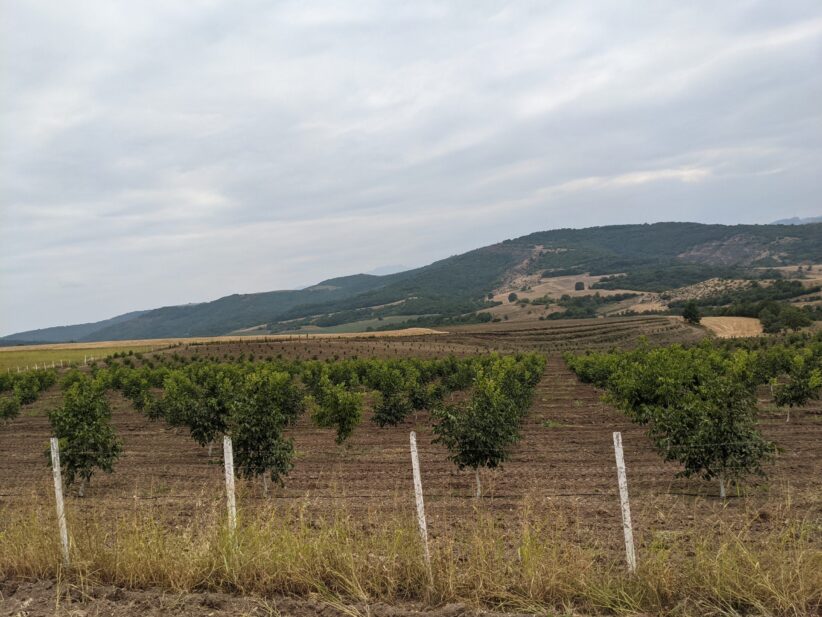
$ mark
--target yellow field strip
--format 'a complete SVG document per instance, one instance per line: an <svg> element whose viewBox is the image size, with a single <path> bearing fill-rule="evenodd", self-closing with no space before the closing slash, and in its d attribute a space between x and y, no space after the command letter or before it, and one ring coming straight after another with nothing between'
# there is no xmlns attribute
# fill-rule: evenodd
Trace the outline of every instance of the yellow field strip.
<svg viewBox="0 0 822 617"><path fill-rule="evenodd" d="M314 338L373 338L396 337L445 334L445 332L427 328L406 328L406 329L382 331L376 332L279 334L236 336L224 336L181 338L144 339L130 340L72 343L61 343L0 347L0 354L17 351L56 350L75 350L79 349L98 350L102 348L133 349L136 345L143 348L160 347L174 345L179 343L188 344L195 343L261 341L266 340L292 340L309 337Z"/></svg>

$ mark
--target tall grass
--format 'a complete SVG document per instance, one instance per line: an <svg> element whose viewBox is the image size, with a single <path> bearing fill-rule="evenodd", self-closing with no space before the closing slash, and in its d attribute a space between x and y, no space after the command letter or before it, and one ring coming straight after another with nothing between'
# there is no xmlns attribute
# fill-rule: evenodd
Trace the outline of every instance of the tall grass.
<svg viewBox="0 0 822 617"><path fill-rule="evenodd" d="M52 508L34 503L0 510L0 578L60 578L82 586L109 584L131 588L159 587L175 591L211 590L264 595L286 594L300 596L315 594L335 602L397 602L412 600L435 604L459 601L474 606L533 612L560 610L623 614L738 615L816 615L822 606L822 521L812 512L799 517L788 502L774 505L766 522L756 507L733 515L731 522L724 522L721 514L706 519L682 533L650 535L638 550L639 568L634 575L627 573L622 556L597 541L597 532L560 508L524 506L505 520L480 506L471 514L438 531L431 544L433 585L429 581L416 523L411 516L335 508L321 518L308 515L302 504L291 507L260 506L241 512L239 529L230 535L218 504L207 506L185 521L159 523L158 511L138 508L115 516L99 508L69 515L72 567L62 569Z"/></svg>

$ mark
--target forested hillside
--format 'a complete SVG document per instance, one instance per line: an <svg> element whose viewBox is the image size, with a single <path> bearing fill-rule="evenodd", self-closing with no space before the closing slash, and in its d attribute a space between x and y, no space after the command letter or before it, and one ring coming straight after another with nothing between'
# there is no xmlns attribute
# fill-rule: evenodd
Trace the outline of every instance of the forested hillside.
<svg viewBox="0 0 822 617"><path fill-rule="evenodd" d="M53 342L72 340L85 341L217 335L250 329L260 332L280 332L308 326L334 326L373 319L426 320L431 323L448 318L465 318L491 305L489 296L517 276L538 273L547 278L569 274L620 275L597 283L601 289L631 289L659 292L715 278L761 278L763 268L822 261L822 223L799 225L706 225L695 223L662 223L557 230L539 232L437 261L425 267L386 276L358 275L329 280L305 289L227 296L208 303L163 308L126 315L104 322L21 333L0 339L5 344L24 341Z"/></svg>

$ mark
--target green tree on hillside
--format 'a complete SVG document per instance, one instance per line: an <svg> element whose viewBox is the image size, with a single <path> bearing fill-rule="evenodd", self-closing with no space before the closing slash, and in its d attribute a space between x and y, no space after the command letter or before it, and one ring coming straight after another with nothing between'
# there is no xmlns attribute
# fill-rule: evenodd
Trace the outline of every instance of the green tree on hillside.
<svg viewBox="0 0 822 617"><path fill-rule="evenodd" d="M690 299L685 305L683 309L683 317L685 320L687 322L695 325L700 323L701 319L701 315L698 307L696 301Z"/></svg>

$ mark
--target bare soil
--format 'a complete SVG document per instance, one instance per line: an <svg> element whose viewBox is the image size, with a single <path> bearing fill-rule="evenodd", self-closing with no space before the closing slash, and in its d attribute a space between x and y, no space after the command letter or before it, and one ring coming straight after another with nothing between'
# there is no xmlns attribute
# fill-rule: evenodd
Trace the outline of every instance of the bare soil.
<svg viewBox="0 0 822 617"><path fill-rule="evenodd" d="M179 617L271 617L276 615L283 617L351 617L357 615L380 617L459 617L463 616L498 617L499 613L472 610L461 604L450 604L438 607L429 607L417 604L391 606L379 603L342 605L327 602L320 598L264 597L237 596L215 592L176 594L161 589L131 590L108 586L101 586L82 589L77 587L61 587L52 581L20 582L0 582L0 617L165 617L172 615ZM505 617L513 617L510 612Z"/></svg>

